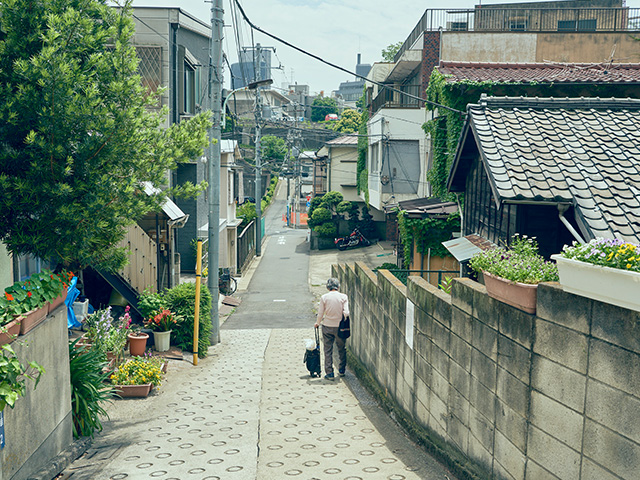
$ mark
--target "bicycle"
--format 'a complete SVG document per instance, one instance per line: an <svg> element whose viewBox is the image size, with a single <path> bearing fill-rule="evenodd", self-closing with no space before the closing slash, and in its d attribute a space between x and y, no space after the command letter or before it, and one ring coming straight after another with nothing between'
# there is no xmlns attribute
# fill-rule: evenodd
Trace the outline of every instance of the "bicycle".
<svg viewBox="0 0 640 480"><path fill-rule="evenodd" d="M219 291L224 295L231 295L236 292L237 288L237 283L236 279L232 277L228 268L221 268L219 275Z"/></svg>

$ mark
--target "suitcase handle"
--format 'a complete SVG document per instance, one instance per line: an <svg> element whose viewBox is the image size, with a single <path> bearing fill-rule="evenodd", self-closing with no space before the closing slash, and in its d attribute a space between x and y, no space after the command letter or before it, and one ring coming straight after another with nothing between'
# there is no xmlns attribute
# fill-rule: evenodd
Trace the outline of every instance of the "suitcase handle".
<svg viewBox="0 0 640 480"><path fill-rule="evenodd" d="M320 344L319 333L319 329L320 327L316 328L315 327L315 332L316 346L319 346Z"/></svg>

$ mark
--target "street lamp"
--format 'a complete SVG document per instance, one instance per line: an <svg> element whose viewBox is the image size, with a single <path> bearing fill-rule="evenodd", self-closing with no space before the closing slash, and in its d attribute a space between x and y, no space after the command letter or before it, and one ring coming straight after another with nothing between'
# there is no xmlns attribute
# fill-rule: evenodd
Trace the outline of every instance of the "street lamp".
<svg viewBox="0 0 640 480"><path fill-rule="evenodd" d="M249 85L233 90L225 97L222 108L223 115L222 116L222 129L224 129L226 124L226 108L228 100L236 93L240 91L253 90L257 89L258 87L271 85L274 81L272 79L268 79L249 83Z"/></svg>

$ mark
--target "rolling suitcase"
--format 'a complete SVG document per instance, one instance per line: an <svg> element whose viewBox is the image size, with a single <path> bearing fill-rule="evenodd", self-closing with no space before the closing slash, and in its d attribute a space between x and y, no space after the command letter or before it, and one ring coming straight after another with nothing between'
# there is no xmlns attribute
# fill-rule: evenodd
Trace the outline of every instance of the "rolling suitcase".
<svg viewBox="0 0 640 480"><path fill-rule="evenodd" d="M310 349L305 349L305 353L303 363L305 363L308 370L312 378L321 376L321 370L320 349L318 328L314 328L315 334L316 344L314 348Z"/></svg>

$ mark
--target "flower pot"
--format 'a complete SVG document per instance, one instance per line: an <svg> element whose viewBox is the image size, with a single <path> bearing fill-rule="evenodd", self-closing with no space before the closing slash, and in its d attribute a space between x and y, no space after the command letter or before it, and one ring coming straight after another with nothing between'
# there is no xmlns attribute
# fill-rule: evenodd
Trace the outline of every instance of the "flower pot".
<svg viewBox="0 0 640 480"><path fill-rule="evenodd" d="M619 269L601 266L566 258L560 255L554 255L550 258L556 261L559 273L560 283L565 291L582 296L636 311L640 311L640 297L638 293L640 289L640 273L627 271Z"/></svg>
<svg viewBox="0 0 640 480"><path fill-rule="evenodd" d="M66 298L67 294L67 288L66 286L63 290L62 294L58 297L50 302L48 302L48 313L50 314L58 307L63 304Z"/></svg>
<svg viewBox="0 0 640 480"><path fill-rule="evenodd" d="M13 320L2 327L2 331L0 333L0 345L11 343L18 336L20 332L20 325L23 317L18 317Z"/></svg>
<svg viewBox="0 0 640 480"><path fill-rule="evenodd" d="M483 271L483 275L488 295L491 297L516 308L531 314L535 314L537 301L537 284L526 284L517 282L513 282L493 275Z"/></svg>
<svg viewBox="0 0 640 480"><path fill-rule="evenodd" d="M143 333L138 336L134 336L130 334L128 335L129 341L129 345L130 355L135 356L142 356L146 349L146 344L149 336Z"/></svg>
<svg viewBox="0 0 640 480"><path fill-rule="evenodd" d="M24 314L22 314L23 319L20 326L20 334L23 335L27 333L33 329L43 321L47 316L47 312L48 308L46 304L42 306Z"/></svg>
<svg viewBox="0 0 640 480"><path fill-rule="evenodd" d="M152 388L152 384L150 382L149 384L137 385L115 385L114 388L116 394L123 398L144 397L148 396Z"/></svg>
<svg viewBox="0 0 640 480"><path fill-rule="evenodd" d="M171 330L165 332L153 331L154 336L154 340L155 348L158 352L163 352L169 350L170 346L170 340Z"/></svg>

